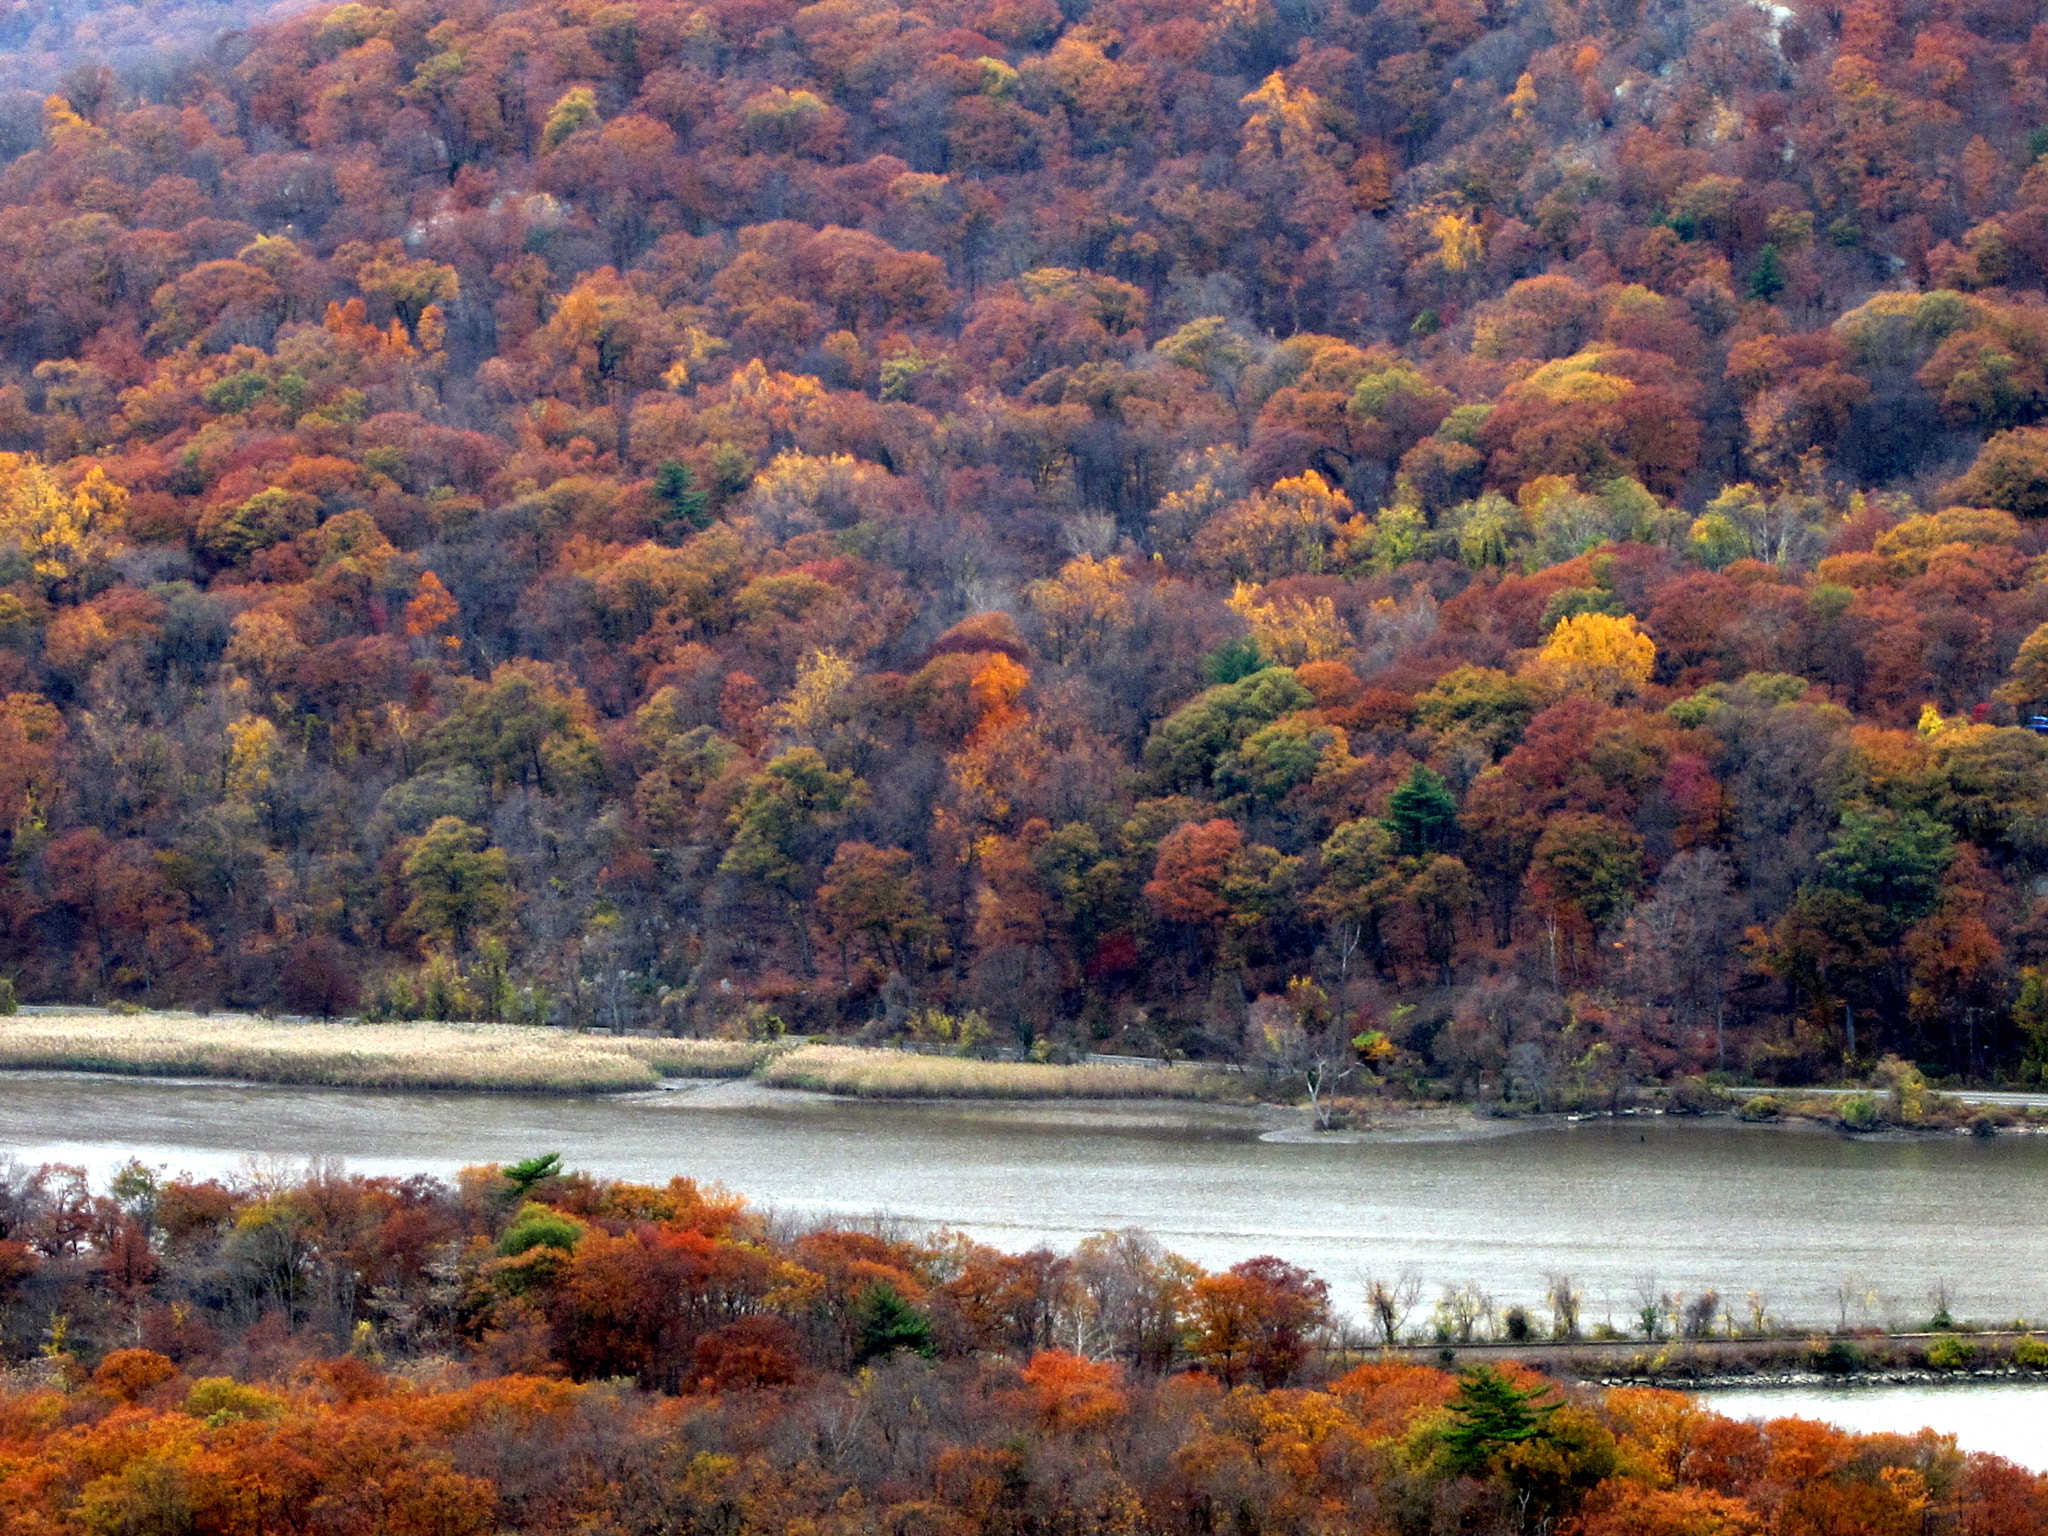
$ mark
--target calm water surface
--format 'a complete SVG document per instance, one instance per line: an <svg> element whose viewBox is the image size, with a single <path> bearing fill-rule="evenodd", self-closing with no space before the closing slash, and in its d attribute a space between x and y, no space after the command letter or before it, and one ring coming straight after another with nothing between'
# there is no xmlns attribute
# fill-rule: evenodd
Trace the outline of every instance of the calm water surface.
<svg viewBox="0 0 2048 1536"><path fill-rule="evenodd" d="M1926 1425L1956 1436L1963 1449L1993 1453L2038 1471L2048 1471L2048 1384L1992 1383L1968 1386L1781 1388L1700 1393L1701 1400L1714 1410L1738 1418L1802 1417L1833 1423L1851 1431L1911 1433Z"/></svg>
<svg viewBox="0 0 2048 1536"><path fill-rule="evenodd" d="M102 1174L130 1156L197 1173L231 1173L249 1158L334 1157L367 1172L433 1171L560 1149L571 1166L646 1181L681 1173L722 1183L764 1205L801 1214L889 1214L951 1225L1004 1247L1067 1246L1099 1230L1136 1224L1212 1268L1267 1251L1311 1267L1331 1281L1339 1306L1357 1313L1366 1277L1412 1271L1426 1283L1424 1309L1441 1284L1474 1279L1504 1303L1538 1298L1546 1273L1569 1272L1588 1293L1587 1322L1632 1315L1641 1285L1693 1294L1710 1285L1739 1300L1755 1290L1781 1319L1834 1321L1840 1290L1854 1294L1853 1321L1924 1317L1932 1283L1947 1281L1959 1316L2048 1318L2048 1227L2038 1217L2048 1184L2048 1138L1881 1140L1660 1119L1553 1126L1487 1138L1296 1144L1267 1142L1225 1124L1109 1124L1086 1112L845 1103L726 1084L594 1099L368 1092L124 1079L73 1074L0 1074L0 1147L22 1159L79 1162Z"/></svg>

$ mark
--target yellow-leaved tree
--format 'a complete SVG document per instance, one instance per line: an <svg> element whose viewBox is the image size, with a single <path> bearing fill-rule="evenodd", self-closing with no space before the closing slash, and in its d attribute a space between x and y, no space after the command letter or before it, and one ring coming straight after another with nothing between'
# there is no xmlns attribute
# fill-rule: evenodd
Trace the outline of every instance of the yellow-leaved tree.
<svg viewBox="0 0 2048 1536"><path fill-rule="evenodd" d="M1331 546L1355 511L1347 495L1311 469L1298 476L1280 480L1268 490L1243 499L1217 515L1193 537L1193 562L1213 575L1260 583L1298 574L1318 574L1332 567Z"/></svg>
<svg viewBox="0 0 2048 1536"><path fill-rule="evenodd" d="M1247 622L1262 654L1274 662L1290 666L1334 658L1353 647L1355 639L1328 596L1298 597L1269 595L1264 588L1239 581L1226 605Z"/></svg>
<svg viewBox="0 0 2048 1536"><path fill-rule="evenodd" d="M1530 679L1554 697L1573 692L1589 694L1610 703L1639 692L1650 676L1655 662L1655 643L1637 630L1634 616L1584 613L1561 620L1540 652L1525 670Z"/></svg>
<svg viewBox="0 0 2048 1536"><path fill-rule="evenodd" d="M110 555L118 546L127 511L128 493L95 464L73 490L66 490L46 466L30 455L0 453L0 542L25 557L34 575L52 589Z"/></svg>
<svg viewBox="0 0 2048 1536"><path fill-rule="evenodd" d="M798 664L796 680L788 697L766 713L771 726L806 746L822 746L835 727L845 724L854 711L847 695L857 673L851 661L834 649L826 648L811 650Z"/></svg>
<svg viewBox="0 0 2048 1536"><path fill-rule="evenodd" d="M2006 683L1997 690L1997 697L2024 712L2031 714L2048 708L2048 622L2032 631L2020 647Z"/></svg>
<svg viewBox="0 0 2048 1536"><path fill-rule="evenodd" d="M273 783L283 763L283 741L275 725L265 717L251 714L231 721L226 726L229 748L223 787L230 799L258 809L267 808Z"/></svg>
<svg viewBox="0 0 2048 1536"><path fill-rule="evenodd" d="M1056 662L1093 662L1112 634L1129 625L1133 618L1132 581L1122 556L1096 557L1084 554L1066 563L1056 576L1030 583L1025 590L1026 599L1046 622L1048 650Z"/></svg>

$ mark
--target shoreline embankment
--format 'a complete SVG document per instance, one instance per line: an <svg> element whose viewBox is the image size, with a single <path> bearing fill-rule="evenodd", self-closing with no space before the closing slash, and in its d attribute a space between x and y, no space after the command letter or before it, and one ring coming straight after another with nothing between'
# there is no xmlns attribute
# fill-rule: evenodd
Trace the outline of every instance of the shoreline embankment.
<svg viewBox="0 0 2048 1536"><path fill-rule="evenodd" d="M1649 1341L1639 1339L1485 1340L1399 1344L1381 1351L1383 1357L1453 1369L1484 1363L1514 1361L1553 1377L1606 1387L1636 1384L1683 1391L1770 1387L1825 1387L1851 1385L1965 1385L1975 1382L2048 1381L2048 1342L2032 1330L2009 1328L1930 1331L1789 1332L1778 1335Z"/></svg>

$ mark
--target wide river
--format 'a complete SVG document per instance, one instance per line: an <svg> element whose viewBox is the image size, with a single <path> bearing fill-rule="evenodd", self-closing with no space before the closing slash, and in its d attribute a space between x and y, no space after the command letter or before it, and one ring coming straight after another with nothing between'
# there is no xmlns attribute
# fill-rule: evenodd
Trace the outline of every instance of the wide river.
<svg viewBox="0 0 2048 1536"><path fill-rule="evenodd" d="M1358 1314L1367 1278L1411 1273L1425 1283L1420 1318L1443 1284L1475 1281L1502 1303L1538 1301L1547 1274L1570 1274L1589 1296L1584 1319L1625 1325L1649 1293L1719 1290L1745 1318L1753 1291L1774 1317L1809 1324L1875 1321L1925 1319L1932 1285L1946 1282L1958 1317L2048 1320L2048 1138L1851 1139L1830 1133L1656 1118L1546 1125L1486 1136L1426 1136L1345 1143L1261 1140L1234 1111L850 1103L732 1083L604 1098L381 1093L50 1074L0 1074L0 1148L24 1161L65 1160L103 1174L129 1157L201 1174L232 1173L250 1158L336 1158L363 1172L432 1171L561 1150L570 1166L650 1182L678 1173L720 1182L763 1205L800 1215L882 1214L954 1226L1001 1247L1066 1246L1103 1229L1136 1225L1211 1268L1266 1252L1309 1266L1329 1280L1340 1308Z"/></svg>

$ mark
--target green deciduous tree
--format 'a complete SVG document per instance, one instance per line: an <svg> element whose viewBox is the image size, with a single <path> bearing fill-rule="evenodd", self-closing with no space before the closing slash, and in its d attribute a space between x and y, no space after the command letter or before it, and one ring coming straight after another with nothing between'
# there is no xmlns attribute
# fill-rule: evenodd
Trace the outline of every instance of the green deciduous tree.
<svg viewBox="0 0 2048 1536"><path fill-rule="evenodd" d="M1439 853L1420 863L1406 885L1402 897L1414 911L1419 923L1425 957L1436 967L1440 984L1449 985L1452 980L1458 917L1472 906L1476 890L1467 867L1458 858Z"/></svg>
<svg viewBox="0 0 2048 1536"><path fill-rule="evenodd" d="M1785 982L1790 992L1820 1028L1833 1028L1839 1023L1844 1053L1853 1056L1858 1049L1855 1027L1856 1009L1867 1009L1881 993L1890 959L1888 946L1897 933L1897 924L1884 910L1849 892L1817 885L1803 887L1756 952L1759 964Z"/></svg>
<svg viewBox="0 0 2048 1536"><path fill-rule="evenodd" d="M1595 932L1630 905L1642 879L1643 841L1633 830L1606 817L1566 812L1553 818L1535 845L1531 867L1532 879L1540 880L1552 897L1574 909Z"/></svg>
<svg viewBox="0 0 2048 1536"><path fill-rule="evenodd" d="M1321 849L1322 878L1309 897L1309 909L1335 929L1333 942L1342 973L1348 977L1351 955L1360 949L1376 960L1381 950L1380 922L1399 897L1402 882L1394 837L1383 822L1368 817L1341 823L1324 842Z"/></svg>
<svg viewBox="0 0 2048 1536"><path fill-rule="evenodd" d="M1339 728L1314 722L1313 717L1297 715L1258 729L1218 762L1213 775L1219 792L1267 804L1277 803L1294 789L1311 781L1327 757L1344 758L1346 737Z"/></svg>
<svg viewBox="0 0 2048 1536"><path fill-rule="evenodd" d="M1996 433L1986 441L1971 468L1946 494L1966 503L2002 509L2026 518L2048 516L2048 428L2025 427Z"/></svg>
<svg viewBox="0 0 2048 1536"><path fill-rule="evenodd" d="M495 668L488 683L468 682L459 704L434 732L429 743L433 755L474 766L482 776L501 790L511 784L531 784L553 793L596 782L600 772L592 712L580 689L569 686L554 667L540 661L516 660Z"/></svg>
<svg viewBox="0 0 2048 1536"><path fill-rule="evenodd" d="M410 897L405 917L420 932L451 943L458 953L466 951L473 934L501 919L509 909L511 894L508 860L502 850L486 846L485 831L455 817L443 816L409 844L402 871Z"/></svg>
<svg viewBox="0 0 2048 1536"><path fill-rule="evenodd" d="M1998 696L2029 715L2048 709L2048 622L2033 630L2022 643L2011 668L2008 680L1998 690Z"/></svg>
<svg viewBox="0 0 2048 1536"><path fill-rule="evenodd" d="M1211 688L1158 725L1145 746L1145 763L1166 790L1206 790L1219 758L1262 727L1291 712L1311 707L1315 699L1288 668L1272 667L1252 673L1235 682Z"/></svg>
<svg viewBox="0 0 2048 1536"><path fill-rule="evenodd" d="M744 795L729 817L734 836L720 865L721 871L753 880L782 900L795 926L806 972L811 970L808 907L816 866L822 861L821 836L867 800L867 785L850 770L833 771L815 748L797 747L778 755L748 781Z"/></svg>
<svg viewBox="0 0 2048 1536"><path fill-rule="evenodd" d="M1528 683L1496 669L1464 665L1445 675L1415 700L1415 717L1420 724L1447 736L1472 742L1494 761L1513 748L1540 707L1535 691Z"/></svg>
<svg viewBox="0 0 2048 1536"><path fill-rule="evenodd" d="M553 150L578 131L596 125L600 120L594 91L586 86L578 86L570 89L555 103L548 116L542 136L542 149Z"/></svg>
<svg viewBox="0 0 2048 1536"><path fill-rule="evenodd" d="M364 293L384 297L392 306L413 342L420 340L421 322L430 308L449 305L460 297L460 280L455 268L439 262L405 258L401 248L394 245L365 263L357 273L357 283Z"/></svg>
<svg viewBox="0 0 2048 1536"><path fill-rule="evenodd" d="M1930 912L1939 893L1940 878L1955 853L1955 837L1947 827L1918 810L1854 809L1846 812L1829 847L1819 857L1822 884L1857 897L1886 912L1897 925L1913 922Z"/></svg>

